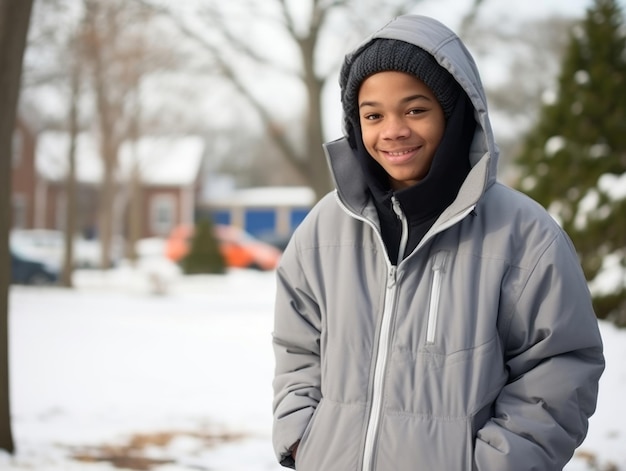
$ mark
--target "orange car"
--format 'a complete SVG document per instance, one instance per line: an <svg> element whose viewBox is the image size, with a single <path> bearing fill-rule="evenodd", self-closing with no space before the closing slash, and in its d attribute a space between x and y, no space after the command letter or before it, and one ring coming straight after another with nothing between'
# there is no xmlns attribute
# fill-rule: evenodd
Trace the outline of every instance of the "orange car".
<svg viewBox="0 0 626 471"><path fill-rule="evenodd" d="M238 227L226 225L215 225L214 228L216 237L218 241L220 250L228 267L243 268L250 268L262 270L272 270L276 268L282 254L280 250L269 244L262 242ZM180 261L189 251L194 231L193 226L181 225L173 229L166 242L166 256L176 262Z"/></svg>

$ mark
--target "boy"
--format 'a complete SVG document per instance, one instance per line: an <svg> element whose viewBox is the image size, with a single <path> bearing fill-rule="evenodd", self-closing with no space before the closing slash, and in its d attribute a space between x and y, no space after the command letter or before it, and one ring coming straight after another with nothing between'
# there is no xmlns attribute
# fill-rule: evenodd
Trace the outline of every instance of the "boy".
<svg viewBox="0 0 626 471"><path fill-rule="evenodd" d="M488 116L484 91L474 61L458 37L441 23L426 17L407 15L393 20L347 56L340 77L346 136L325 146L337 190L320 201L297 230L278 268L274 338L276 361L273 446L282 465L303 471L516 470L561 470L585 436L589 418L595 409L599 379L604 367L601 338L585 281L575 252L567 236L540 205L496 181L497 149Z"/></svg>

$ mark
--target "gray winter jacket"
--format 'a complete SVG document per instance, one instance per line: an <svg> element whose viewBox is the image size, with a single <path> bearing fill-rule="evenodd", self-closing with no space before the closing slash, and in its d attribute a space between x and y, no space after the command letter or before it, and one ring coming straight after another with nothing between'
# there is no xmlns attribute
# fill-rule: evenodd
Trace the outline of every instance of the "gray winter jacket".
<svg viewBox="0 0 626 471"><path fill-rule="evenodd" d="M296 463L298 471L454 471L561 470L585 436L589 418L595 410L599 379L604 367L601 338L585 280L570 240L543 208L525 196L496 182L497 151L488 117L484 91L473 59L454 33L441 24L426 17L398 17L371 37L397 38L417 45L431 53L461 84L474 105L478 124L470 157L472 168L455 201L444 211L414 251L395 266L390 263L382 241L376 210L370 201L360 169L345 138L326 144L326 152L337 189L318 203L294 233L277 272L277 293L273 340L276 361L273 441L278 460L285 466L294 467L289 448L300 440Z"/></svg>

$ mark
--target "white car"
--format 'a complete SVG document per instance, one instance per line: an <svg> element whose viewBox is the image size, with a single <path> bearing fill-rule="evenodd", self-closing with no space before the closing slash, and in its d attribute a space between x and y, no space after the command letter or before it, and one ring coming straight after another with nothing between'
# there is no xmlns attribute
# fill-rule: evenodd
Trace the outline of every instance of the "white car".
<svg viewBox="0 0 626 471"><path fill-rule="evenodd" d="M13 229L10 234L10 245L24 254L53 266L62 267L65 248L64 234L62 231L46 229ZM100 242L96 240L88 240L76 234L73 242L74 258L74 265L78 268L96 268L100 266ZM112 263L116 263L122 257L123 249L122 241L116 241L111 256Z"/></svg>

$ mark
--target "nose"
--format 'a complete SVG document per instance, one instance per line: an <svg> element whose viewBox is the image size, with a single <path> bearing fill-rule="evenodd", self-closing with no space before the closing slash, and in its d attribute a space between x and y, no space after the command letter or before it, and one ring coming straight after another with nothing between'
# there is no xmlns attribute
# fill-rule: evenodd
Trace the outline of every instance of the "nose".
<svg viewBox="0 0 626 471"><path fill-rule="evenodd" d="M411 131L409 127L405 121L402 116L393 116L389 115L385 121L381 135L382 139L390 139L394 140L409 137Z"/></svg>

